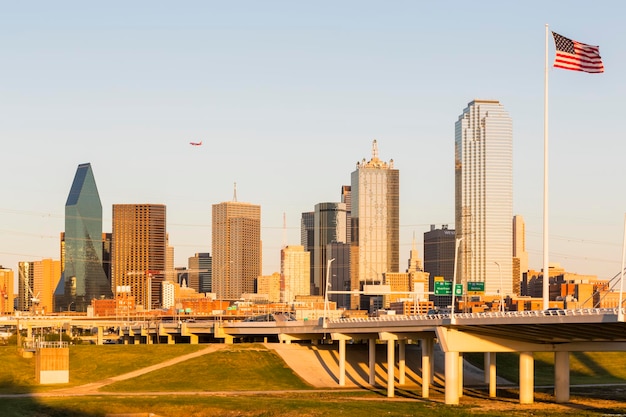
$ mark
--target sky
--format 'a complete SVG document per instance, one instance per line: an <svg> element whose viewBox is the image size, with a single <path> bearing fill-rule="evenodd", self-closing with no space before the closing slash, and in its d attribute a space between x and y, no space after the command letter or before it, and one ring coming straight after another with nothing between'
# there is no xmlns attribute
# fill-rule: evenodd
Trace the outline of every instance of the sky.
<svg viewBox="0 0 626 417"><path fill-rule="evenodd" d="M599 46L606 73L590 74L551 68L555 46L549 38L549 174L549 259L571 272L609 279L619 272L622 260L626 198L621 182L626 176L623 102L626 95L626 27L623 23L626 2L532 1L516 2L488 1L301 1L261 1L101 1L0 1L0 168L0 265L17 271L17 262L59 257L59 234L64 228L64 207L78 164L91 162L103 207L103 232L111 231L112 204L151 203L167 205L167 230L177 266L187 266L187 258L198 252L211 252L211 205L233 200L236 182L236 200L262 206L263 274L280 271L280 247L300 244L300 217L318 203L340 201L341 185L347 185L358 161L371 158L372 140L377 139L380 158L400 170L400 266L406 265L413 238L422 257L423 234L433 225L454 227L454 123L472 99L498 99L512 117L514 150L514 214L522 215L526 223L526 245L532 269L543 267L544 95L546 27L572 39ZM190 141L203 141L202 147L190 146Z"/></svg>

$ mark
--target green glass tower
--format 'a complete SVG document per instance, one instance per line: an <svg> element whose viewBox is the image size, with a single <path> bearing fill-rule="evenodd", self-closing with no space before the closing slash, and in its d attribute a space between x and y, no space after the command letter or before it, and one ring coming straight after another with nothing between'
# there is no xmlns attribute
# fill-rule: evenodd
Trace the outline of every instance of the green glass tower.
<svg viewBox="0 0 626 417"><path fill-rule="evenodd" d="M103 268L102 208L100 199L91 166L88 162L78 166L65 207L65 245L64 268L64 298L68 307L73 302L75 311L84 311L94 298L112 298L111 284Z"/></svg>

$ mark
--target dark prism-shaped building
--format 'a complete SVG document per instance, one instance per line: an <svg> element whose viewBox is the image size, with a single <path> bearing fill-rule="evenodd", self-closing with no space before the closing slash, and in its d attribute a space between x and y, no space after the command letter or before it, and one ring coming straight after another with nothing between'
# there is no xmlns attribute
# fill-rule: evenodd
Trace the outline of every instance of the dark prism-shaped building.
<svg viewBox="0 0 626 417"><path fill-rule="evenodd" d="M112 293L110 280L105 273L103 266L102 209L101 202L90 163L85 163L78 166L65 207L65 256L63 277L56 294L63 293L64 305L75 307L71 310L84 312L91 303L91 299L112 298Z"/></svg>

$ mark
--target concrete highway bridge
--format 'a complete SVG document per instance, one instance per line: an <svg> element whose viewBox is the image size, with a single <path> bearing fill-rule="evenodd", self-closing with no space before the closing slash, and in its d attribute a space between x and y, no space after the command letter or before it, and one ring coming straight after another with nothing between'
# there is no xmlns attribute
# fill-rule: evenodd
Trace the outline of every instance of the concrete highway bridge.
<svg viewBox="0 0 626 417"><path fill-rule="evenodd" d="M48 317L11 318L0 321L0 325L16 325L31 332L38 327L80 327L97 329L96 343L104 343L106 329L116 329L116 336L124 343L194 343L217 342L232 343L238 340L272 340L287 343L295 342L332 343L337 342L339 363L339 386L345 385L346 348L352 343L366 341L369 346L369 383L374 385L377 341L387 343L387 394L393 398L395 390L394 370L397 364L399 369L398 382L404 384L407 342L417 342L421 345L422 381L422 397L428 398L434 370L434 344L438 343L445 356L445 404L458 404L463 392L463 352L479 352L485 355L485 380L489 385L489 396L496 397L496 352L519 352L519 400L523 405L534 402L534 369L533 352L555 352L555 402L568 402L570 395L569 352L626 351L626 324L615 309L582 309L515 312L465 313L434 315L396 316L392 315L373 318L342 318L313 321L298 321L288 314L277 314L260 317L255 321L222 320L218 319L189 321L175 320L167 321L151 320L121 321L114 318ZM398 357L396 362L396 344Z"/></svg>

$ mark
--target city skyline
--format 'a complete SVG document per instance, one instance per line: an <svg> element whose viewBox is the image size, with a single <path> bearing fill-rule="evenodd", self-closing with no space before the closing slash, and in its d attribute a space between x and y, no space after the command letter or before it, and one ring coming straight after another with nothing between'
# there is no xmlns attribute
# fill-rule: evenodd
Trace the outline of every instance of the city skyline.
<svg viewBox="0 0 626 417"><path fill-rule="evenodd" d="M320 202L340 202L339 188L348 183L356 161L368 154L372 139L378 139L383 161L393 158L402 175L400 186L400 265L405 264L415 234L419 248L431 224L454 226L454 123L462 106L474 99L500 100L513 119L513 213L525 217L530 269L541 269L542 245L543 77L545 22L561 35L600 47L606 73L595 75L550 69L550 260L573 272L611 279L620 268L626 198L617 191L626 171L619 157L626 149L620 123L626 59L619 54L626 30L618 19L625 6L611 1L589 8L581 2L528 3L511 5L495 3L446 5L397 3L392 6L367 2L319 3L314 6L271 2L241 6L195 3L175 7L160 3L126 5L122 16L115 7L81 4L65 9L41 2L31 7L10 3L1 17L0 36L6 46L5 83L2 88L3 181L0 208L0 265L17 272L17 262L59 258L59 234L64 228L64 202L77 164L92 163L103 207L103 232L111 231L113 204L136 203L166 204L168 211L167 229L178 267L196 252L211 252L211 205L229 199L236 181L240 199L262 207L263 275L280 271L280 247L300 243L300 216ZM554 59L554 44L549 40L549 61Z"/></svg>

